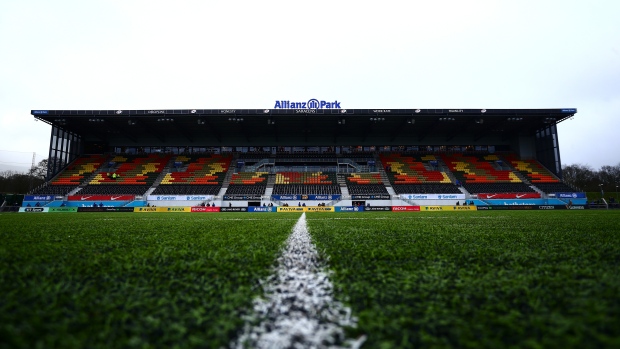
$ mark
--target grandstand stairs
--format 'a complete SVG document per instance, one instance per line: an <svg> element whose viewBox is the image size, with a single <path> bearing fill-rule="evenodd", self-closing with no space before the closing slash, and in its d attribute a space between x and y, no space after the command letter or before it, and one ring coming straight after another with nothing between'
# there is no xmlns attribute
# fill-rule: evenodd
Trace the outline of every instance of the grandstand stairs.
<svg viewBox="0 0 620 349"><path fill-rule="evenodd" d="M270 188L272 193L273 189L273 188L275 184L276 178L276 174L272 173L271 173L268 175L266 187L269 191Z"/></svg>
<svg viewBox="0 0 620 349"><path fill-rule="evenodd" d="M548 195L535 186L530 180L519 171L517 169L513 167L511 163L502 157L500 156L500 160L504 163L503 170L507 169L513 172L517 178L518 178L525 184L536 192L540 194L542 199L543 198L547 198L549 196Z"/></svg>
<svg viewBox="0 0 620 349"><path fill-rule="evenodd" d="M386 172L385 173L385 168L382 163L378 154L375 154L375 163L379 173L381 175L381 179L386 188L389 188L388 191L389 193L391 189L391 194L394 195L394 192Z"/></svg>

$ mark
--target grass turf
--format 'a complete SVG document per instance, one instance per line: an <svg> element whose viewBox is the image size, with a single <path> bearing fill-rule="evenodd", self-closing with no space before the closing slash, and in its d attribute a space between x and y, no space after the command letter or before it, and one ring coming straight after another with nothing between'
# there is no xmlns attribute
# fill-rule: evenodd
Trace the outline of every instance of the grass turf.
<svg viewBox="0 0 620 349"><path fill-rule="evenodd" d="M349 333L354 336L369 335L364 348L535 348L550 347L581 348L620 347L620 211L603 211L515 212L501 212L402 213L328 214L308 214L309 229L319 249L330 258L329 265L335 272L333 278L340 296L351 305L354 314L359 317L359 327Z"/></svg>
<svg viewBox="0 0 620 349"><path fill-rule="evenodd" d="M427 347L620 347L620 218L619 211L497 212L403 213L308 213L310 232L322 252L329 258L338 297L348 302L361 321L351 335L367 334L366 348ZM58 214L0 214L0 348L71 347L111 348L116 347L171 347L175 348L226 347L242 326L240 315L248 311L253 297L261 292L256 281L266 276L299 214L186 214L62 213Z"/></svg>
<svg viewBox="0 0 620 349"><path fill-rule="evenodd" d="M99 213L61 214L1 214L0 220L0 348L113 348L117 347L208 348L227 346L242 325L241 315L250 308L252 298L261 292L255 281L265 277L299 215L286 215L208 214L165 214Z"/></svg>

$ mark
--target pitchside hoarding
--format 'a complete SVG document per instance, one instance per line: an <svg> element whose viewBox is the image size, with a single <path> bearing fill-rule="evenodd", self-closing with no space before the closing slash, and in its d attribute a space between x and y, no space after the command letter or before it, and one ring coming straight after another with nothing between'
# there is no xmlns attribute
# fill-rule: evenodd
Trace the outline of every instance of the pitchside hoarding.
<svg viewBox="0 0 620 349"><path fill-rule="evenodd" d="M47 207L20 207L19 210L19 212L32 213L36 213L49 212L49 208Z"/></svg>
<svg viewBox="0 0 620 349"><path fill-rule="evenodd" d="M42 201L47 202L52 201L54 200L54 196L50 195L25 195L23 201Z"/></svg>
<svg viewBox="0 0 620 349"><path fill-rule="evenodd" d="M420 211L420 206L392 206L391 209L391 211L396 212L415 211Z"/></svg>
<svg viewBox="0 0 620 349"><path fill-rule="evenodd" d="M213 200L214 196L212 195L148 195L147 198L148 201L209 201Z"/></svg>
<svg viewBox="0 0 620 349"><path fill-rule="evenodd" d="M220 207L191 207L191 212L220 212Z"/></svg>
<svg viewBox="0 0 620 349"><path fill-rule="evenodd" d="M309 207L299 206L295 207L294 206L290 207L277 207L277 212L336 212L335 207L322 207L324 206L318 207L311 206Z"/></svg>
<svg viewBox="0 0 620 349"><path fill-rule="evenodd" d="M470 206L424 206L420 207L421 212L422 211L472 211L476 211L477 207L472 205Z"/></svg>
<svg viewBox="0 0 620 349"><path fill-rule="evenodd" d="M586 198L586 194L582 192L558 192L560 193L555 193L555 197L557 198L564 199L569 199Z"/></svg>
<svg viewBox="0 0 620 349"><path fill-rule="evenodd" d="M99 202L104 201L131 201L135 199L135 196L131 195L70 195L68 197L68 201L95 201Z"/></svg>
<svg viewBox="0 0 620 349"><path fill-rule="evenodd" d="M275 212L277 211L276 207L248 207L248 212Z"/></svg>
<svg viewBox="0 0 620 349"><path fill-rule="evenodd" d="M273 195L271 196L273 200L295 200L293 201L300 200L322 200L327 201L336 200L340 200L341 196L342 195Z"/></svg>
<svg viewBox="0 0 620 349"><path fill-rule="evenodd" d="M401 199L416 200L465 200L465 194L401 194L400 197Z"/></svg>
<svg viewBox="0 0 620 349"><path fill-rule="evenodd" d="M534 192L530 193L481 193L477 194L479 199L534 199L541 198L541 194Z"/></svg>
<svg viewBox="0 0 620 349"><path fill-rule="evenodd" d="M364 206L339 206L335 207L335 212L363 212L364 210Z"/></svg>

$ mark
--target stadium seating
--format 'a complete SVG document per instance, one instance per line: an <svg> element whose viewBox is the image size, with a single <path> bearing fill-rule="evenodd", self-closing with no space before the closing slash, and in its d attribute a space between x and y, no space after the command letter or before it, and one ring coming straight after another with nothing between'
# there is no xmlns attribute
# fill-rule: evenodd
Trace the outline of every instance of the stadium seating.
<svg viewBox="0 0 620 349"><path fill-rule="evenodd" d="M380 173L351 173L346 178L346 182L347 188L350 194L355 195L359 195L363 194L366 195L389 194L383 183Z"/></svg>
<svg viewBox="0 0 620 349"><path fill-rule="evenodd" d="M427 169L431 161L437 161L435 155L412 156L414 155L405 156L400 154L381 154L382 165L386 166L388 178L393 185L405 184L438 183L448 184L452 181L445 172Z"/></svg>
<svg viewBox="0 0 620 349"><path fill-rule="evenodd" d="M97 195L142 195L151 187L150 185L124 184L115 184L107 185L89 185L80 190L77 194L78 195L92 194Z"/></svg>
<svg viewBox="0 0 620 349"><path fill-rule="evenodd" d="M406 155L395 153L390 154L381 154L382 165L386 167L386 173L396 194L431 193L461 193L459 189L452 183L446 172L433 169L431 162L437 161L437 157L431 154L421 155Z"/></svg>
<svg viewBox="0 0 620 349"><path fill-rule="evenodd" d="M175 163L182 163L184 170L167 173L161 182L159 186L172 185L210 185L221 186L224 180L225 175L230 165L231 157L226 155L212 154L214 155L202 155L184 156L186 155L177 156L174 160Z"/></svg>
<svg viewBox="0 0 620 349"><path fill-rule="evenodd" d="M229 185L226 191L226 195L263 195L266 189L268 174L267 172L242 172L233 174Z"/></svg>
<svg viewBox="0 0 620 349"><path fill-rule="evenodd" d="M480 193L510 193L533 192L535 191L527 185L511 170L496 169L493 164L501 160L496 154L470 154L466 155L459 153L453 154L443 154L442 158L450 170L468 192L473 194Z"/></svg>
<svg viewBox="0 0 620 349"><path fill-rule="evenodd" d="M179 185L169 184L167 185L159 185L152 193L152 195L217 195L222 187L218 185L189 185L185 184Z"/></svg>
<svg viewBox="0 0 620 349"><path fill-rule="evenodd" d="M545 193L570 192L579 192L581 191L568 185L562 182L557 182L555 183L536 183L535 186Z"/></svg>
<svg viewBox="0 0 620 349"><path fill-rule="evenodd" d="M116 173L117 177L115 178L107 173L97 173L94 179L89 182L89 186L122 185L152 185L164 168L171 157L170 155L151 154L147 155L117 155L110 161L115 164L115 168L110 169L110 174Z"/></svg>
<svg viewBox="0 0 620 349"><path fill-rule="evenodd" d="M461 183L465 184L484 183L520 183L522 182L513 171L507 170L498 170L493 167L493 162L499 160L499 156L491 154L482 155L443 154L442 157L449 169Z"/></svg>
<svg viewBox="0 0 620 349"><path fill-rule="evenodd" d="M153 192L152 195L218 195L230 165L231 155L210 154L212 155L180 155L173 158L173 162L178 165L177 170L166 173L161 182Z"/></svg>
<svg viewBox="0 0 620 349"><path fill-rule="evenodd" d="M47 184L35 189L30 192L31 195L47 195L64 196L66 195L77 187L76 185L55 185Z"/></svg>
<svg viewBox="0 0 620 349"><path fill-rule="evenodd" d="M277 172L275 183L273 190L273 194L280 195L301 195L305 194L314 195L328 195L341 194L340 188L337 184L336 173L310 172Z"/></svg>
<svg viewBox="0 0 620 349"><path fill-rule="evenodd" d="M82 181L93 173L102 165L106 158L104 155L86 155L77 158L72 164L55 178L51 183L51 185L71 186L75 187L81 184Z"/></svg>
<svg viewBox="0 0 620 349"><path fill-rule="evenodd" d="M560 183L560 180L555 177L552 173L535 160L519 160L515 154L509 154L504 156L504 157L513 167L527 178L530 182L534 184L543 183Z"/></svg>

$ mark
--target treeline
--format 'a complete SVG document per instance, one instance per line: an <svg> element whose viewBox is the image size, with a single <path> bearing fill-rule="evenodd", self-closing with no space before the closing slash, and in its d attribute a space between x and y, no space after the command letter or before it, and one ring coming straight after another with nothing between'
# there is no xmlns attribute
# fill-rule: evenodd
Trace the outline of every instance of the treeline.
<svg viewBox="0 0 620 349"><path fill-rule="evenodd" d="M620 163L614 166L603 166L598 170L593 169L590 165L575 164L564 166L562 170L563 180L567 183L585 192L600 192L602 188L606 196L609 195L614 196L620 185Z"/></svg>
<svg viewBox="0 0 620 349"><path fill-rule="evenodd" d="M24 194L44 183L47 170L47 164L48 160L45 159L40 161L37 165L26 173L22 173L15 171L0 171L0 193Z"/></svg>

